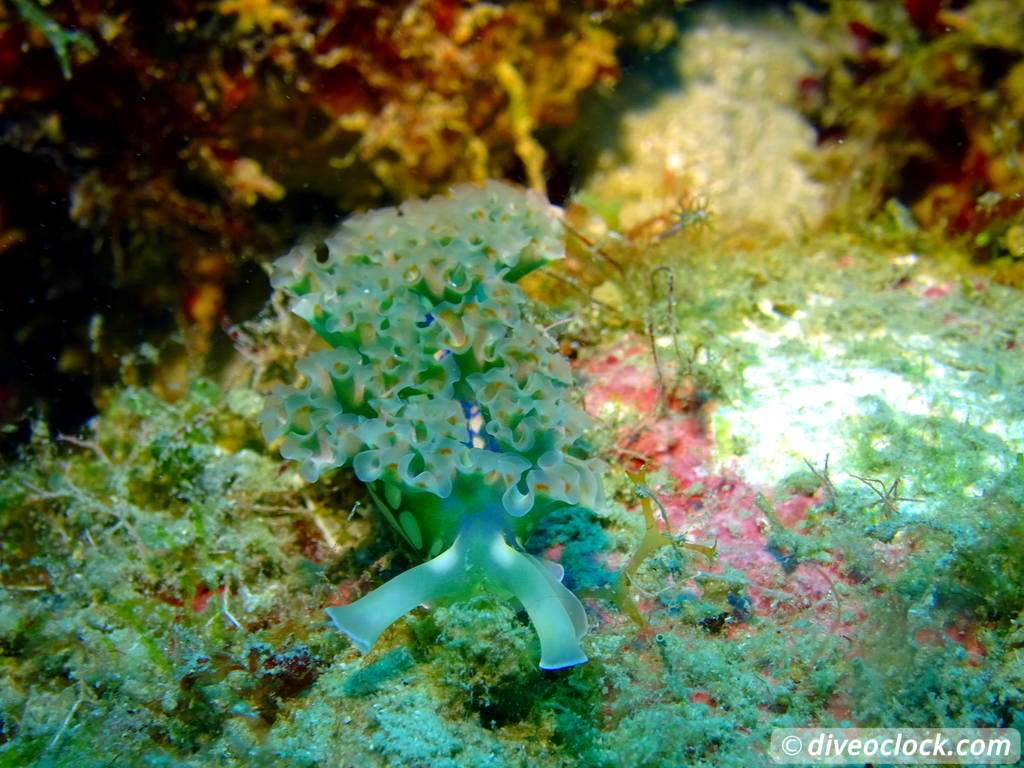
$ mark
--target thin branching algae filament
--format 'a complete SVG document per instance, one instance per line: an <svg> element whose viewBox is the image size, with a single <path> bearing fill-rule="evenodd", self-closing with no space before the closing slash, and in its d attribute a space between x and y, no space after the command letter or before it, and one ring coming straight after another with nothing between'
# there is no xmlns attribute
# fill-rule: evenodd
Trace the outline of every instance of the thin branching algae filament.
<svg viewBox="0 0 1024 768"><path fill-rule="evenodd" d="M581 437L590 420L570 398L571 371L550 340L523 315L527 299L514 281L545 263L562 257L562 228L556 212L540 196L498 183L455 187L450 196L412 202L349 219L322 243L300 246L276 262L273 285L294 295L292 311L307 321L330 346L297 363L302 379L294 387L278 386L261 417L267 440L282 438L281 455L298 462L302 474L310 483L336 467L351 466L387 519L425 561L352 604L327 609L331 619L364 653L392 622L422 602L467 597L480 588L514 596L523 604L541 640L541 668L556 669L585 662L579 642L586 630L585 611L575 596L561 584L562 568L523 551L521 544L540 520L555 509L573 506L593 508L600 501L599 462L587 456Z"/></svg>

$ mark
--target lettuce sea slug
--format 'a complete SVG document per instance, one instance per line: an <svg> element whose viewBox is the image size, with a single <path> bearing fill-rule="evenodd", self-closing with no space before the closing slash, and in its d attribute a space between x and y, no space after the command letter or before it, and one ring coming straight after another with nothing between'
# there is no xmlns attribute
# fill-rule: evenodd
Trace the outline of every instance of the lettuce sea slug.
<svg viewBox="0 0 1024 768"><path fill-rule="evenodd" d="M599 461L588 456L580 436L591 422L571 398L572 371L553 343L526 315L527 298L514 281L548 261L562 257L562 229L557 212L538 195L495 182L455 187L449 196L411 202L348 219L324 241L300 246L276 262L272 283L293 295L291 310L309 323L328 345L297 363L301 378L293 387L279 386L269 399L261 423L268 442L281 438L281 455L296 462L309 482L335 467L351 466L386 519L425 561L351 604L327 609L331 621L365 653L392 622L422 602L469 597L480 588L519 599L541 639L541 668L558 669L587 661L579 643L588 626L581 602L561 583L562 567L525 552L522 545L540 519L555 509L573 506L593 508L600 502Z"/></svg>

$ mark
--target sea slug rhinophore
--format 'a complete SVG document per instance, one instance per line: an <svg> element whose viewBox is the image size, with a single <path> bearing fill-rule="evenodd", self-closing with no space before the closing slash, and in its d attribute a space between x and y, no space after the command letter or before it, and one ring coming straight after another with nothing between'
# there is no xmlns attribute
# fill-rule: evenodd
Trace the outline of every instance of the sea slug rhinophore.
<svg viewBox="0 0 1024 768"><path fill-rule="evenodd" d="M325 240L300 246L276 262L272 283L292 296L291 311L307 321L328 345L296 363L302 379L294 386L278 386L268 400L261 422L268 442L282 438L281 455L296 462L309 482L335 467L350 466L368 489L380 512L425 561L351 604L326 609L331 621L365 653L392 622L422 602L468 597L479 589L515 596L525 608L541 641L541 668L558 669L587 661L579 643L588 626L581 602L561 583L562 567L523 551L522 544L539 521L555 509L576 506L593 509L600 503L599 460L589 457L581 436L591 422L571 398L572 377L569 366L550 339L527 318L528 300L515 280L562 254L563 230L557 211L539 196L495 181L481 185L461 185L445 195L349 218Z"/></svg>

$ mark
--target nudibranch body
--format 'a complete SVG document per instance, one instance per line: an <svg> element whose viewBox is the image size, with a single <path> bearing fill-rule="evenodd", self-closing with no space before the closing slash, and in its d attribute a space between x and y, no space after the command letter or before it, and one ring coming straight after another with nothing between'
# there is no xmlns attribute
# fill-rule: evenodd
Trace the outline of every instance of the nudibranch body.
<svg viewBox="0 0 1024 768"><path fill-rule="evenodd" d="M261 422L267 440L282 438L281 455L296 462L309 482L335 467L351 466L389 522L425 561L351 604L327 609L330 619L365 653L392 622L422 602L467 597L479 589L515 596L525 608L541 641L541 668L558 669L587 661L579 643L587 627L581 602L561 583L562 567L525 552L521 546L540 519L556 509L573 506L595 508L600 502L599 462L588 455L581 437L590 420L571 398L572 372L549 338L526 317L527 298L515 281L548 261L562 257L562 230L557 211L538 195L495 182L455 187L449 196L411 202L351 218L322 242L300 246L276 262L272 282L292 295L292 311L307 321L328 346L299 361L300 384L278 387L269 399Z"/></svg>

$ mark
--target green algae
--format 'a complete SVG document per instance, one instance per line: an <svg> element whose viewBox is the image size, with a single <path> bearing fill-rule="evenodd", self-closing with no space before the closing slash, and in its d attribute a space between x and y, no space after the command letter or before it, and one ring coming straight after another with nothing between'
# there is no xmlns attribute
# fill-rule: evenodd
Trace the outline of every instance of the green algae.
<svg viewBox="0 0 1024 768"><path fill-rule="evenodd" d="M91 38L81 31L62 27L47 14L41 6L32 0L12 0L15 9L28 23L43 33L57 57L64 80L69 80L72 75L72 59L71 52L73 48L79 48L89 54L97 55L97 47Z"/></svg>
<svg viewBox="0 0 1024 768"><path fill-rule="evenodd" d="M225 719L241 714L257 722L275 719L279 699L295 695L315 679L320 661L315 637L299 642L280 626L266 630L282 579L295 568L280 544L280 525L272 515L252 512L260 499L276 504L291 494L290 479L278 474L275 462L246 448L229 449L217 443L226 433L256 433L225 406L223 393L210 382L199 380L175 405L165 403L142 389L123 389L82 437L67 437L58 445L41 428L25 460L5 474L0 489L3 536L3 673L6 691L2 711L4 740L0 760L21 764L36 760L57 764L90 764L90 754L121 754L126 762L198 752L222 730ZM299 594L294 605L300 612L305 598Z"/></svg>
<svg viewBox="0 0 1024 768"><path fill-rule="evenodd" d="M601 265L601 274L616 282L621 307L643 307L627 324L662 358L657 372L671 382L661 392L695 391L711 395L685 400L714 436L714 466L762 489L757 506L766 521L768 546L786 569L829 567L842 578L830 585L836 611L830 627L799 614L786 628L789 639L774 646L772 622L755 617L735 626L736 614L723 614L724 595L744 595L745 573L734 572L728 590L713 576L696 574L697 594L681 589L679 566L654 556L645 566L645 586L661 584L650 622L661 629L662 651L694 633L715 628L716 613L735 625L727 642L715 634L686 647L697 672L672 697L652 693L681 675L675 667L638 685L627 653L623 654L623 687L614 697L626 714L615 730L616 754L642 765L668 765L682 753L688 764L747 765L767 734L745 741L746 734L714 732L714 720L723 710L741 721L754 708L765 709L765 689L793 674L783 699L796 717L790 724L967 725L1007 726L1019 722L1022 565L1021 411L1024 362L1019 350L1024 308L1019 292L996 284L969 263L960 248L884 215L841 231L809 232L785 242L739 230L681 231L616 247L624 277ZM723 666L732 676L724 691L747 690L727 706L706 691L734 647L767 651ZM770 495L780 502L800 496L815 499L802 521L784 526ZM766 680L757 695L739 677L754 672ZM691 699L695 692L715 702L698 715ZM653 276L665 268L675 274L673 291ZM832 645L835 627L857 622ZM785 667L794 651L804 667ZM702 502L715 503L700 484ZM682 734L667 744L664 734Z"/></svg>
<svg viewBox="0 0 1024 768"><path fill-rule="evenodd" d="M352 696L365 696L378 691L384 683L392 678L405 672L413 666L413 660L408 650L401 646L383 654L374 662L352 672L343 685L343 689L346 694Z"/></svg>

